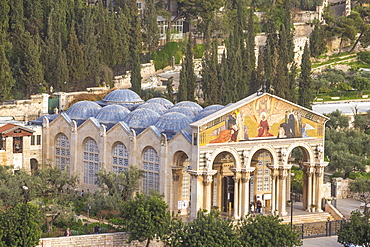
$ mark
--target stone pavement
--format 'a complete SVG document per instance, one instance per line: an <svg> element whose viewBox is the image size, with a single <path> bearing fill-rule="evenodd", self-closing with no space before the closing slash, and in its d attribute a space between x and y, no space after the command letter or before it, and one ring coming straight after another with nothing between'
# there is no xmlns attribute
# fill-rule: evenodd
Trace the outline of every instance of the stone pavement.
<svg viewBox="0 0 370 247"><path fill-rule="evenodd" d="M342 246L343 247L343 245L337 242L337 236L329 236L331 237L327 237L311 238L303 239L303 247L338 247Z"/></svg>
<svg viewBox="0 0 370 247"><path fill-rule="evenodd" d="M363 213L363 209L360 209L361 202L358 201L352 198L347 198L345 199L338 199L336 204L336 208L348 219L349 219L352 211L359 210Z"/></svg>

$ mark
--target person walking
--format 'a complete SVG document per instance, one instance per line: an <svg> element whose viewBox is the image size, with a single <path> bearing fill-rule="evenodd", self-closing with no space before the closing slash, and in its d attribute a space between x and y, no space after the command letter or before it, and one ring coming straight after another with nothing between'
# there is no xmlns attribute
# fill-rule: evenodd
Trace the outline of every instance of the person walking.
<svg viewBox="0 0 370 247"><path fill-rule="evenodd" d="M262 214L262 203L259 199L256 204L257 206L257 214L258 212L261 216Z"/></svg>
<svg viewBox="0 0 370 247"><path fill-rule="evenodd" d="M70 236L70 228L67 228L65 231L64 236Z"/></svg>

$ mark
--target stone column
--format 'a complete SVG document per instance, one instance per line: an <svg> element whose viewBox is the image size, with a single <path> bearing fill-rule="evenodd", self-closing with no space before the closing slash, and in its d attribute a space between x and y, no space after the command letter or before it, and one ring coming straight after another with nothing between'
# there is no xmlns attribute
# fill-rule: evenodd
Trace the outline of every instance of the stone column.
<svg viewBox="0 0 370 247"><path fill-rule="evenodd" d="M236 176L233 177L234 181L234 212L233 216L235 220L239 219L240 218L239 215L239 183L240 177L236 175Z"/></svg>
<svg viewBox="0 0 370 247"><path fill-rule="evenodd" d="M212 189L211 185L213 180L212 176L214 176L211 174L203 174L204 193L204 195L203 200L204 198L203 206L204 204L203 208L209 211L211 210L211 206L212 192L211 188Z"/></svg>
<svg viewBox="0 0 370 247"><path fill-rule="evenodd" d="M322 195L323 179L324 169L328 164L328 162L323 162L316 165L316 176L317 186L316 195L317 205L319 212L322 212L321 208L322 206Z"/></svg>
<svg viewBox="0 0 370 247"><path fill-rule="evenodd" d="M271 170L271 178L272 182L271 195L271 211L272 215L278 215L279 208L278 205L278 194L277 196L278 188L278 170L272 167Z"/></svg>
<svg viewBox="0 0 370 247"><path fill-rule="evenodd" d="M203 208L203 193L202 172L200 171L188 170L188 172L191 176L191 191L190 212L190 219L195 219L197 216L197 211L202 208Z"/></svg>
<svg viewBox="0 0 370 247"><path fill-rule="evenodd" d="M239 183L242 176L242 170L239 168L233 168L229 169L234 173L233 180L234 178L234 216L233 214L234 219L240 219L241 200L238 200L241 198L241 194L239 193L242 193L239 189L240 186Z"/></svg>
<svg viewBox="0 0 370 247"><path fill-rule="evenodd" d="M241 216L243 217L249 213L249 204L250 206L249 197L249 186L250 176L246 177L243 177L242 180L242 184L241 182L242 188L242 192L241 207L242 205L241 212Z"/></svg>
<svg viewBox="0 0 370 247"><path fill-rule="evenodd" d="M179 189L180 185L179 187L180 174L182 171L182 167L178 166L173 166L172 169L172 189L173 187L172 194L172 204L170 210L177 212L178 208Z"/></svg>
<svg viewBox="0 0 370 247"><path fill-rule="evenodd" d="M279 199L280 205L280 214L281 216L285 216L287 215L286 206L287 201L286 198L286 180L288 176L288 170L283 168L284 169L280 169L279 179L280 197L280 201Z"/></svg>
<svg viewBox="0 0 370 247"><path fill-rule="evenodd" d="M307 211L310 211L311 213L311 205L313 204L312 201L312 175L311 168L308 168L306 172L307 178Z"/></svg>

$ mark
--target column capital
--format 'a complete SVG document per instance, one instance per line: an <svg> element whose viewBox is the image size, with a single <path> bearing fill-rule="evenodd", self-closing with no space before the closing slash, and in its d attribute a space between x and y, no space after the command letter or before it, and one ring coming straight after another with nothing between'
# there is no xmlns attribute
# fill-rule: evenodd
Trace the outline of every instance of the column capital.
<svg viewBox="0 0 370 247"><path fill-rule="evenodd" d="M213 180L213 176L208 174L205 175L204 173L203 178L203 182L205 186L206 186L210 185Z"/></svg>
<svg viewBox="0 0 370 247"><path fill-rule="evenodd" d="M286 169L282 168L283 169L279 169L279 177L281 180L285 180L287 177L289 173L287 172L290 170Z"/></svg>
<svg viewBox="0 0 370 247"><path fill-rule="evenodd" d="M171 167L172 171L172 175L173 181L178 182L180 177L180 172L184 171L183 170L183 167L181 166L173 166Z"/></svg>

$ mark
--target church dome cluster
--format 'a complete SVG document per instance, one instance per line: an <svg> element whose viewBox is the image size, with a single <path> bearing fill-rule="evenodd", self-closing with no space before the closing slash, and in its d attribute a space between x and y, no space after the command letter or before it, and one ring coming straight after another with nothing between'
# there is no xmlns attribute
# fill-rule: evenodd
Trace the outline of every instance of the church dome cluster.
<svg viewBox="0 0 370 247"><path fill-rule="evenodd" d="M101 101L94 102L92 101L81 101L74 104L66 111L66 115L72 120L76 121L78 126L91 117L96 123L106 125L108 129L120 122L123 125L138 132L142 131L150 126L154 126L162 133L167 133L172 135L182 130L189 130L189 125L225 107L221 105L212 105L203 109L200 105L194 102L184 101L174 104L168 100L163 98L152 98L145 102L140 96L131 90L127 89L118 89L111 92ZM59 115L50 115L45 117L52 121ZM42 122L40 118L40 123Z"/></svg>

